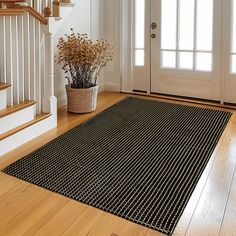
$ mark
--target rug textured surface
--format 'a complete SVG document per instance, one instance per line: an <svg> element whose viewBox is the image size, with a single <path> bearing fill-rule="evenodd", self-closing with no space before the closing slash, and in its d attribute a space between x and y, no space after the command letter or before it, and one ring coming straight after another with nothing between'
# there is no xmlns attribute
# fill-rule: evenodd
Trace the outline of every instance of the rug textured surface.
<svg viewBox="0 0 236 236"><path fill-rule="evenodd" d="M127 98L91 119L54 140L27 156L5 168L3 172L76 200L82 202L169 235L173 233L175 227L224 130L232 114L227 112L216 110L134 98Z"/></svg>

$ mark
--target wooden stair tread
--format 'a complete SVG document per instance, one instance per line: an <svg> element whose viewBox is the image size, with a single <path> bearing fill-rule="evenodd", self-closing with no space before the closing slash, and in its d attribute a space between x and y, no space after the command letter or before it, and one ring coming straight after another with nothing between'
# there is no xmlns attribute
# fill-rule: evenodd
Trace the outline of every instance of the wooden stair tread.
<svg viewBox="0 0 236 236"><path fill-rule="evenodd" d="M16 105L10 106L2 110L0 110L0 118L2 118L6 116L21 110L31 106L35 104L36 103L35 101L27 100L25 101L20 103Z"/></svg>
<svg viewBox="0 0 236 236"><path fill-rule="evenodd" d="M9 83L1 83L0 81L0 90L3 90L11 86Z"/></svg>
<svg viewBox="0 0 236 236"><path fill-rule="evenodd" d="M29 127L30 126L35 124L51 116L51 113L43 113L41 114L36 116L33 120L26 123L15 128L0 135L0 141L1 141L6 138L17 133L18 132L24 129Z"/></svg>

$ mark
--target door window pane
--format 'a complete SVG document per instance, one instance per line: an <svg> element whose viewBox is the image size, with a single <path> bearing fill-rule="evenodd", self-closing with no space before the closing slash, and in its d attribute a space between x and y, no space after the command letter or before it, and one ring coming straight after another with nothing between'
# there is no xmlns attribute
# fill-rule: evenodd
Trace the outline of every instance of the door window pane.
<svg viewBox="0 0 236 236"><path fill-rule="evenodd" d="M213 28L213 0L197 0L197 40L196 38L197 46L197 50L206 50L211 51L212 49Z"/></svg>
<svg viewBox="0 0 236 236"><path fill-rule="evenodd" d="M135 50L135 66L144 66L144 56L145 58L144 54L144 50Z"/></svg>
<svg viewBox="0 0 236 236"><path fill-rule="evenodd" d="M135 0L135 48L144 49L145 39L145 0Z"/></svg>
<svg viewBox="0 0 236 236"><path fill-rule="evenodd" d="M194 9L195 1L193 0L179 0L179 5L180 3L179 10L179 49L184 50L193 50L194 46Z"/></svg>
<svg viewBox="0 0 236 236"><path fill-rule="evenodd" d="M232 55L231 58L231 72L235 74L236 74L236 55Z"/></svg>
<svg viewBox="0 0 236 236"><path fill-rule="evenodd" d="M176 52L163 51L162 54L162 67L165 68L176 68Z"/></svg>
<svg viewBox="0 0 236 236"><path fill-rule="evenodd" d="M180 52L179 55L179 68L182 69L186 69L190 70L193 69L193 53L189 52Z"/></svg>
<svg viewBox="0 0 236 236"><path fill-rule="evenodd" d="M161 48L164 49L176 49L176 33L177 19L176 21L177 13L177 0L162 0L161 3Z"/></svg>
<svg viewBox="0 0 236 236"><path fill-rule="evenodd" d="M196 53L196 70L199 71L210 71L208 72L212 71L212 53Z"/></svg>

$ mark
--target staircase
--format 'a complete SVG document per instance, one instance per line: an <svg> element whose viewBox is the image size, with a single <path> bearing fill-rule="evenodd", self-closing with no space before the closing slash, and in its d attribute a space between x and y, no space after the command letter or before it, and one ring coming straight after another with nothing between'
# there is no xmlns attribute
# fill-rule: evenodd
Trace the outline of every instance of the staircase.
<svg viewBox="0 0 236 236"><path fill-rule="evenodd" d="M23 3L7 5L0 1L2 8L0 8L0 105L0 156L1 156L53 128L57 126L57 100L54 94L54 62L53 41L54 35L60 27L62 22L70 12L74 4L68 0L54 1L35 0Z"/></svg>

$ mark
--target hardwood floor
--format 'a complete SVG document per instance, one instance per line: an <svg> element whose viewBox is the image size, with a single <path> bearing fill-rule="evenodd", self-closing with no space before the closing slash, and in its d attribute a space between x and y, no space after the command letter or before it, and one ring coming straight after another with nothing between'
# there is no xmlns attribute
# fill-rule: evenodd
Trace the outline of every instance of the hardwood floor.
<svg viewBox="0 0 236 236"><path fill-rule="evenodd" d="M58 235L93 236L160 236L162 234L118 217L81 203L12 177L0 172L0 235L10 235L14 236L23 235L54 236ZM207 235L236 236L236 175L235 171L236 163L236 111L231 110L234 114L230 121L189 202L175 230L174 235ZM99 95L98 106L96 112L82 115L68 114L65 108L58 110L58 127L52 130L4 156L0 158L0 169L1 169L72 128L85 121L91 117L114 104L128 95L118 93L104 92ZM190 104L194 106L200 105ZM219 108L223 110L227 109Z"/></svg>

